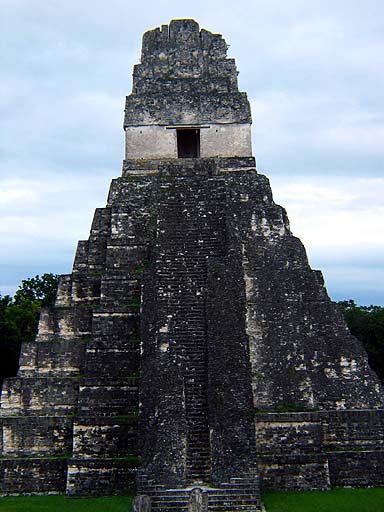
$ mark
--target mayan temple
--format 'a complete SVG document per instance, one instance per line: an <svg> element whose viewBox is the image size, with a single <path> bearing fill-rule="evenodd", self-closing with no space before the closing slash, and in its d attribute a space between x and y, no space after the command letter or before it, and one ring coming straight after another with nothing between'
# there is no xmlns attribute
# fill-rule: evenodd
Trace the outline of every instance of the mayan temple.
<svg viewBox="0 0 384 512"><path fill-rule="evenodd" d="M121 176L112 181L106 207L96 209L89 239L78 243L72 274L61 276L55 306L42 312L36 341L23 345L18 376L4 381L1 399L1 494L66 493L73 496L121 494L135 490L147 507L159 512L191 510L260 511L262 489L328 489L334 486L384 486L384 395L378 378L368 365L365 350L349 333L340 312L327 295L320 271L310 269L303 244L292 235L285 210L274 203L267 177L258 174L251 147L251 114L247 94L238 90L235 60L227 57L227 45L222 36L200 29L194 20L175 20L143 35L141 63L134 67L132 92L126 99L124 126L127 144Z"/></svg>

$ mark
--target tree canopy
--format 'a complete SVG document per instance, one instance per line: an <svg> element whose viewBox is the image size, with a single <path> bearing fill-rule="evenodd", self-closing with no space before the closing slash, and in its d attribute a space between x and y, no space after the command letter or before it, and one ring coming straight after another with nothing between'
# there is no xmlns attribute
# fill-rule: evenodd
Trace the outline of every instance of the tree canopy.
<svg viewBox="0 0 384 512"><path fill-rule="evenodd" d="M40 278L37 274L36 276L22 281L22 282L14 296L14 301L16 304L20 304L25 300L30 300L40 304L43 307L53 305L56 295L59 276L51 273L44 273Z"/></svg>
<svg viewBox="0 0 384 512"><path fill-rule="evenodd" d="M344 315L347 324L352 334L362 342L368 354L368 358L371 368L375 370L381 380L384 384L384 307L372 305L368 306L359 306L352 300L338 302L338 304Z"/></svg>
<svg viewBox="0 0 384 512"><path fill-rule="evenodd" d="M23 281L13 298L8 295L4 296L0 296L0 384L5 377L11 377L16 375L18 369L21 343L26 342L33 341L36 336L40 312L43 306L49 306L54 303L59 276L52 274L44 274L40 277L37 275L34 277Z"/></svg>

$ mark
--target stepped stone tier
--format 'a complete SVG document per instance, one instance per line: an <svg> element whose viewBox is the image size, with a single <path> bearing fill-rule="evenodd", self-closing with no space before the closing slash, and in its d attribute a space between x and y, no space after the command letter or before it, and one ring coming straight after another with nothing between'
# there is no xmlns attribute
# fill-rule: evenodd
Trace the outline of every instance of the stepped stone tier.
<svg viewBox="0 0 384 512"><path fill-rule="evenodd" d="M152 509L162 512L197 507L196 502L213 511L261 510L260 489L327 489L333 486L384 485L384 393L360 343L349 333L340 312L327 295L321 273L310 268L303 245L291 232L285 210L274 203L267 178L257 173L251 149L251 114L246 94L238 91L235 61L226 57L227 46L222 36L203 30L192 20L177 20L144 34L141 63L134 68L133 91L127 98L125 114L126 154L121 177L112 181L107 206L96 210L89 239L79 242L72 274L61 276L55 306L42 312L36 342L23 344L18 377L5 380L1 400L1 494L64 493L71 495L102 495L128 492L136 483L138 494L150 497Z"/></svg>

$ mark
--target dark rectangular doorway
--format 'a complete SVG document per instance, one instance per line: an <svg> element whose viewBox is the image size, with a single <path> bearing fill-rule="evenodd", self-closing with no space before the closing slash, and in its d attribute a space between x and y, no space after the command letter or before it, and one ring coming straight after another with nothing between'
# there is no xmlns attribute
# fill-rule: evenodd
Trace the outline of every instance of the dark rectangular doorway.
<svg viewBox="0 0 384 512"><path fill-rule="evenodd" d="M177 138L178 158L200 158L200 129L177 129Z"/></svg>

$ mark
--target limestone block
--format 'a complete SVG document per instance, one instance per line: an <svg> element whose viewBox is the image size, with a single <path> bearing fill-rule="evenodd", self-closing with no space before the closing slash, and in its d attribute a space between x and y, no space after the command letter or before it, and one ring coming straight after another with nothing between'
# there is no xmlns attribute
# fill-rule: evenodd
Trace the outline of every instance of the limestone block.
<svg viewBox="0 0 384 512"><path fill-rule="evenodd" d="M329 462L329 467L332 487L380 487L384 485L384 450L376 450L372 451L368 450L364 451L347 451L328 453Z"/></svg>
<svg viewBox="0 0 384 512"><path fill-rule="evenodd" d="M141 246L134 246L108 245L106 252L106 266L107 270L122 270L126 272L131 272L138 268L147 255L147 251L145 247Z"/></svg>
<svg viewBox="0 0 384 512"><path fill-rule="evenodd" d="M80 386L78 404L78 413L81 415L88 415L93 416L98 415L103 416L120 415L129 415L137 411L138 399L137 377L113 379L104 379L101 381L97 378L84 379Z"/></svg>
<svg viewBox="0 0 384 512"><path fill-rule="evenodd" d="M73 419L69 417L47 417L41 416L36 418L26 417L5 418L1 419L2 431L2 457L45 456L66 456L72 451L72 425Z"/></svg>
<svg viewBox="0 0 384 512"><path fill-rule="evenodd" d="M71 296L71 304L98 304L100 301L100 285L102 274L101 272L89 272L91 273L74 275L72 279Z"/></svg>
<svg viewBox="0 0 384 512"><path fill-rule="evenodd" d="M72 275L60 275L56 298L55 305L58 306L68 306L71 304L72 282Z"/></svg>
<svg viewBox="0 0 384 512"><path fill-rule="evenodd" d="M88 240L84 241L79 241L78 243L74 261L73 272L76 273L80 271L86 270L88 265L88 251L89 245Z"/></svg>
<svg viewBox="0 0 384 512"><path fill-rule="evenodd" d="M129 455L136 455L137 447L137 432L136 417L127 415L126 417L108 418L83 417L76 420L74 425L73 440L73 453L75 457L91 458L128 456Z"/></svg>
<svg viewBox="0 0 384 512"><path fill-rule="evenodd" d="M2 416L8 415L12 416L19 415L50 415L54 416L69 415L73 414L77 400L77 396L79 385L79 379L75 378L59 378L53 377L47 378L31 377L29 378L20 378L8 379L4 382L2 394L2 400L0 412Z"/></svg>
<svg viewBox="0 0 384 512"><path fill-rule="evenodd" d="M280 421L277 414L272 421L268 421L267 417L265 421L256 420L256 446L259 454L282 453L317 453L321 451L322 445L322 431L321 424L309 421L304 421L300 418L292 418L291 421Z"/></svg>
<svg viewBox="0 0 384 512"><path fill-rule="evenodd" d="M367 450L374 446L379 449L384 448L384 410L370 410L330 411L319 413L319 418L322 424L324 435L324 448L331 451L336 450L347 451L352 449Z"/></svg>
<svg viewBox="0 0 384 512"><path fill-rule="evenodd" d="M45 377L49 376L62 377L78 376L81 374L84 362L85 344L85 340L77 338L71 339L60 339L54 338L49 341L41 341L35 344L23 344L20 361L19 376L30 377Z"/></svg>
<svg viewBox="0 0 384 512"><path fill-rule="evenodd" d="M98 496L131 493L134 486L134 481L137 463L136 459L122 457L113 459L108 458L91 460L87 459L73 459L69 462L68 467L67 486L66 491L69 496Z"/></svg>
<svg viewBox="0 0 384 512"><path fill-rule="evenodd" d="M122 304L129 304L135 302L141 294L141 288L139 279L145 268L143 265L133 269L131 275L115 276L106 276L102 278L100 296L101 304L105 307L118 306Z"/></svg>
<svg viewBox="0 0 384 512"><path fill-rule="evenodd" d="M299 491L322 490L326 490L330 488L330 481L327 456L322 454L298 455L290 455L275 455L271 456L265 455L258 457L258 464L263 490L295 490Z"/></svg>
<svg viewBox="0 0 384 512"><path fill-rule="evenodd" d="M0 459L0 495L11 494L38 494L61 493L65 492L67 467L67 458L30 458L26 459L20 458L18 459Z"/></svg>

